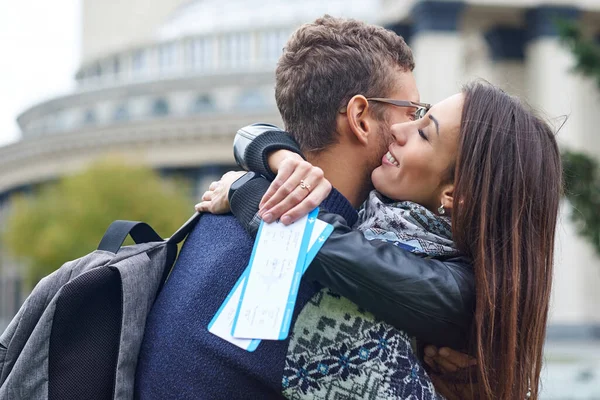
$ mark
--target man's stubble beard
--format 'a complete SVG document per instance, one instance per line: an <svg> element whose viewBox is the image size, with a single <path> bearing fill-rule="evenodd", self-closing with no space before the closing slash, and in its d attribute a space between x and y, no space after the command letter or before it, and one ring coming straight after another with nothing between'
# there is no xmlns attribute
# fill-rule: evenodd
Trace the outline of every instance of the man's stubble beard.
<svg viewBox="0 0 600 400"><path fill-rule="evenodd" d="M383 156L388 152L389 146L393 142L393 137L391 133L391 127L386 118L384 118L378 125L377 137L379 150L374 154L372 154L363 174L363 182L365 182L365 192L369 192L374 189L372 182L371 175L374 170L381 165Z"/></svg>

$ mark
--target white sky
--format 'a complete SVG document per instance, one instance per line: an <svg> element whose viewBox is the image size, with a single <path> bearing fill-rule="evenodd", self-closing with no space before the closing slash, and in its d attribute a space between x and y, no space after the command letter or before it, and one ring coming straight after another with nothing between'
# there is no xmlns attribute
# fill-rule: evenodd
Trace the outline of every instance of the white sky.
<svg viewBox="0 0 600 400"><path fill-rule="evenodd" d="M18 140L20 132L15 119L23 111L32 105L61 93L67 92L74 87L74 75L78 66L80 50L80 0L0 0L0 90L0 146Z"/></svg>

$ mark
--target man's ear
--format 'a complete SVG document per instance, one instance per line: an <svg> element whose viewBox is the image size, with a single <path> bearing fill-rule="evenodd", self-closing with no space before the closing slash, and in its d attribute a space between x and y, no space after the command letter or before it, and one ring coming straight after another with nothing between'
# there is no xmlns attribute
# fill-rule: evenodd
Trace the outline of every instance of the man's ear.
<svg viewBox="0 0 600 400"><path fill-rule="evenodd" d="M451 184L447 184L443 186L441 194L441 203L447 211L451 212L453 207L453 197L454 185L453 183Z"/></svg>
<svg viewBox="0 0 600 400"><path fill-rule="evenodd" d="M354 95L348 103L346 111L349 129L355 139L358 140L361 145L366 146L368 143L369 136L372 132L374 126L370 117L370 109L368 100L362 95Z"/></svg>

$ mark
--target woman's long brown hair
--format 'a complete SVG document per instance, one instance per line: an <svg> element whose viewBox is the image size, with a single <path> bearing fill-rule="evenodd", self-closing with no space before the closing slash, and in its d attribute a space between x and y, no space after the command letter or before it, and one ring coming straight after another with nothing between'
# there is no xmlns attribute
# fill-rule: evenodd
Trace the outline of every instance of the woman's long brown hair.
<svg viewBox="0 0 600 400"><path fill-rule="evenodd" d="M476 287L476 303L473 323L472 350L478 361L474 394L477 399L525 399L530 389L533 400L538 397L539 383L552 279L555 233L560 196L562 190L560 154L552 129L528 110L517 100L491 85L477 82L463 88L465 98L462 116L460 144L456 164L453 215L453 236L459 249L471 257L473 261Z"/></svg>

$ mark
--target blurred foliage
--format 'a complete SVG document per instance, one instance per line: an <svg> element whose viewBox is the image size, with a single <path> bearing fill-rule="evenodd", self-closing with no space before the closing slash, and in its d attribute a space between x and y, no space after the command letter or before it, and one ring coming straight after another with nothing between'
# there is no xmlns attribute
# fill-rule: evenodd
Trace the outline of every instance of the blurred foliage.
<svg viewBox="0 0 600 400"><path fill-rule="evenodd" d="M562 155L563 161L565 185L565 193L573 208L571 218L575 223L579 233L593 245L596 252L600 256L600 168L596 159L585 154L568 151L564 150ZM561 20L557 23L562 43L568 47L574 56L576 64L575 71L593 79L594 79L600 90L600 45L592 39L585 36L577 22Z"/></svg>
<svg viewBox="0 0 600 400"><path fill-rule="evenodd" d="M570 50L574 56L576 61L575 70L584 75L593 78L600 89L600 45L594 39L586 37L583 33L579 24L575 21L559 20L556 23L560 34L561 40Z"/></svg>
<svg viewBox="0 0 600 400"><path fill-rule="evenodd" d="M24 262L27 267L27 283L32 286L67 261L79 258L96 249L107 227L116 219L147 221L162 237L169 236L187 220L194 211L184 182L162 180L151 168L129 165L114 159L108 159L93 164L83 172L64 177L60 181L42 186L35 194L27 196L23 195L17 196L2 239L11 254Z"/></svg>
<svg viewBox="0 0 600 400"><path fill-rule="evenodd" d="M571 152L563 150L562 154L565 184L565 193L567 198L573 207L571 218L576 225L578 232L586 238L594 247L598 255L600 255L600 169L596 160L582 153Z"/></svg>

